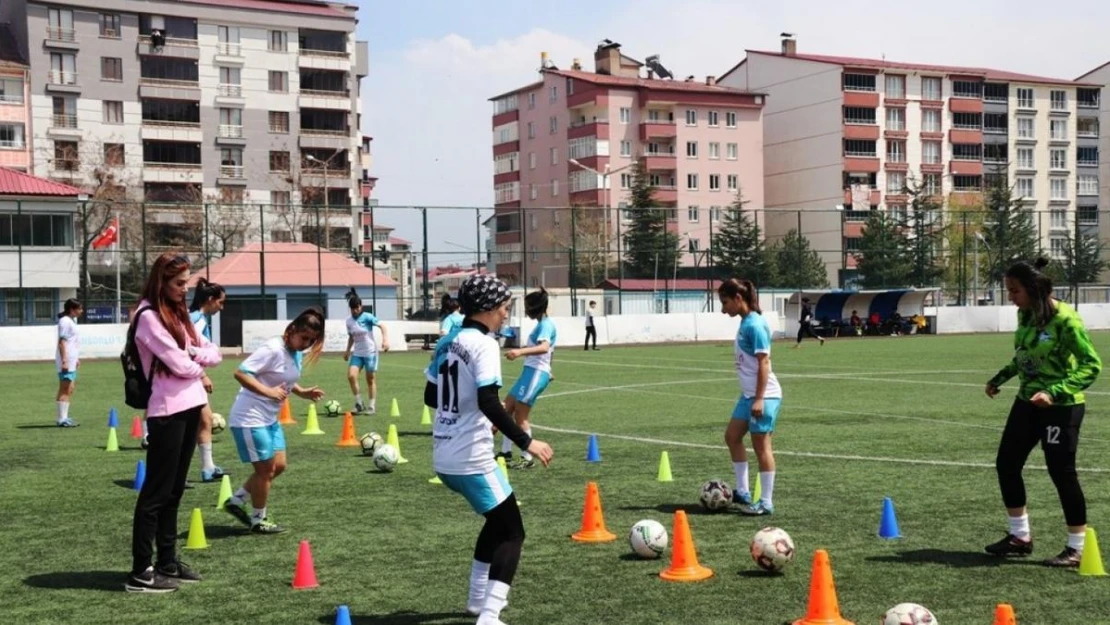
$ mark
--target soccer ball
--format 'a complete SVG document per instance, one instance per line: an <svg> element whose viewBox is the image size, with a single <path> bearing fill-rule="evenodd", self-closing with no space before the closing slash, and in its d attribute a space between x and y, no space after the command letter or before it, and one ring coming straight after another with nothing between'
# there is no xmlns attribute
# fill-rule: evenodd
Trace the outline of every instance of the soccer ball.
<svg viewBox="0 0 1110 625"><path fill-rule="evenodd" d="M638 522L632 527L629 536L629 542L633 552L638 556L644 559L656 559L664 552L668 544L668 533L662 524L654 520L646 519Z"/></svg>
<svg viewBox="0 0 1110 625"><path fill-rule="evenodd" d="M710 480L701 486L700 501L703 507L707 510L713 512L721 511L726 509L730 506L732 499L732 493L729 484L723 481L717 480Z"/></svg>
<svg viewBox="0 0 1110 625"><path fill-rule="evenodd" d="M795 546L790 536L783 529L772 527L765 527L757 532L751 541L750 549L753 559L760 568L770 572L781 572L793 559L795 555Z"/></svg>
<svg viewBox="0 0 1110 625"><path fill-rule="evenodd" d="M937 625L938 621L930 611L923 606L911 603L903 603L895 606L885 613L882 625Z"/></svg>
<svg viewBox="0 0 1110 625"><path fill-rule="evenodd" d="M225 418L220 413L213 413L211 421L211 430L213 434L219 433L225 430L227 426Z"/></svg>
<svg viewBox="0 0 1110 625"><path fill-rule="evenodd" d="M325 402L324 407L326 415L330 417L339 417L341 410L341 403L337 400L333 399Z"/></svg>
<svg viewBox="0 0 1110 625"><path fill-rule="evenodd" d="M360 439L361 448L364 455L373 456L378 447L384 442L382 438L377 432L372 432L362 436Z"/></svg>
<svg viewBox="0 0 1110 625"><path fill-rule="evenodd" d="M373 455L373 462L378 469L384 472L392 472L399 460L399 454L394 446L387 444L379 444Z"/></svg>

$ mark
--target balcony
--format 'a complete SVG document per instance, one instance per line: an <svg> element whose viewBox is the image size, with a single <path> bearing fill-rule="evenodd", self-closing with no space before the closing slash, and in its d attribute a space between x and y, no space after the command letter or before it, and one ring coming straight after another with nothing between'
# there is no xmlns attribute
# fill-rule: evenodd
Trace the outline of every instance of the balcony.
<svg viewBox="0 0 1110 625"><path fill-rule="evenodd" d="M216 56L233 57L241 57L241 44L236 42L217 42Z"/></svg>
<svg viewBox="0 0 1110 625"><path fill-rule="evenodd" d="M245 145L246 141L243 131L243 125L227 124L219 124L215 143L223 145Z"/></svg>
<svg viewBox="0 0 1110 625"><path fill-rule="evenodd" d="M845 90L843 94L843 105L847 107L853 107L875 109L880 105L880 93L872 91L857 91Z"/></svg>
<svg viewBox="0 0 1110 625"><path fill-rule="evenodd" d="M77 116L74 114L52 114L50 126L47 130L47 134L51 136L74 137L80 138L83 133L78 124Z"/></svg>
<svg viewBox="0 0 1110 625"><path fill-rule="evenodd" d="M868 140L873 141L879 139L880 135L880 128L872 122L871 125L853 124L845 120L845 124L843 127L843 135L844 139L862 140Z"/></svg>
<svg viewBox="0 0 1110 625"><path fill-rule="evenodd" d="M952 160L950 163L950 173L955 176L981 176L983 173L983 165L982 161L963 160Z"/></svg>
<svg viewBox="0 0 1110 625"><path fill-rule="evenodd" d="M184 183L201 184L204 180L203 169L201 163L176 163L144 162L143 177L143 182L166 183Z"/></svg>
<svg viewBox="0 0 1110 625"><path fill-rule="evenodd" d="M50 70L47 74L47 83L46 87L48 91L71 93L80 93L80 88L78 85L78 74L75 72L60 70Z"/></svg>
<svg viewBox="0 0 1110 625"><path fill-rule="evenodd" d="M349 52L345 50L335 50L306 48L299 48L299 55L307 57L336 58L349 58Z"/></svg>
<svg viewBox="0 0 1110 625"><path fill-rule="evenodd" d="M609 130L609 124L608 120L595 120L589 121L578 121L569 125L567 129L567 140L585 137L595 137L600 140L608 140L610 135Z"/></svg>
<svg viewBox="0 0 1110 625"><path fill-rule="evenodd" d="M199 143L203 141L203 135L199 122L174 120L142 119L140 134L142 140L154 140Z"/></svg>
<svg viewBox="0 0 1110 625"><path fill-rule="evenodd" d="M981 128L964 127L962 128L954 128L949 131L949 141L954 144L981 144L983 141L983 133Z"/></svg>
<svg viewBox="0 0 1110 625"><path fill-rule="evenodd" d="M642 154L644 158L645 168L649 171L672 171L677 169L677 157L674 150L667 151L655 150L657 151L644 150Z"/></svg>
<svg viewBox="0 0 1110 625"><path fill-rule="evenodd" d="M640 141L647 141L651 139L674 138L677 136L677 125L672 121L668 121L654 120L650 121L641 122L640 127Z"/></svg>
<svg viewBox="0 0 1110 625"><path fill-rule="evenodd" d="M953 113L983 113L983 100L970 97L954 97L949 100L949 110Z"/></svg>
<svg viewBox="0 0 1110 625"><path fill-rule="evenodd" d="M668 185L662 185L654 187L653 199L657 202L663 204L672 204L678 202L678 192L677 187Z"/></svg>
<svg viewBox="0 0 1110 625"><path fill-rule="evenodd" d="M316 90L301 89L298 95L298 106L303 109L307 108L340 111L350 111L352 105L350 95L348 91L338 91Z"/></svg>
<svg viewBox="0 0 1110 625"><path fill-rule="evenodd" d="M244 165L221 165L220 170L220 178L231 179L245 179Z"/></svg>
<svg viewBox="0 0 1110 625"><path fill-rule="evenodd" d="M238 84L219 84L217 88L217 95L220 97L231 98L235 98L239 99L242 98L242 86Z"/></svg>
<svg viewBox="0 0 1110 625"><path fill-rule="evenodd" d="M200 52L197 40L172 37L165 37L163 46L156 48L152 45L150 35L139 35L137 46L137 53L141 56L157 56L165 58L175 58L199 60Z"/></svg>
<svg viewBox="0 0 1110 625"><path fill-rule="evenodd" d="M63 28L50 26L46 28L45 45L52 48L74 50L80 49L74 28Z"/></svg>
<svg viewBox="0 0 1110 625"><path fill-rule="evenodd" d="M869 202L871 206L878 206L882 199L881 191L875 189L871 189L869 197ZM847 206L853 204L852 192L850 188L844 190L844 202ZM853 217L857 217L862 214L863 218L859 221L866 221L867 212L857 211L848 211L853 214L848 216Z"/></svg>

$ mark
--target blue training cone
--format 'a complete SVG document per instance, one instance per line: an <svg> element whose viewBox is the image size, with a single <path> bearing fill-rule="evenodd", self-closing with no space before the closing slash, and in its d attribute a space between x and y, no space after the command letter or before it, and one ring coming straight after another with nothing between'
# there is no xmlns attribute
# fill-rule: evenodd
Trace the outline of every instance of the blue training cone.
<svg viewBox="0 0 1110 625"><path fill-rule="evenodd" d="M879 537L886 539L893 539L902 538L896 517L893 503L890 497L884 498L879 531Z"/></svg>
<svg viewBox="0 0 1110 625"><path fill-rule="evenodd" d="M109 412L108 423L108 427L118 427L118 413L116 408L112 407Z"/></svg>
<svg viewBox="0 0 1110 625"><path fill-rule="evenodd" d="M351 619L348 606L342 605L338 607L336 616L335 625L352 625Z"/></svg>
<svg viewBox="0 0 1110 625"><path fill-rule="evenodd" d="M133 483L133 490L140 491L145 481L146 469L145 464L143 460L139 460L136 465L136 471Z"/></svg>
<svg viewBox="0 0 1110 625"><path fill-rule="evenodd" d="M587 462L596 463L601 461L597 438L596 434L591 434L589 438L586 459Z"/></svg>

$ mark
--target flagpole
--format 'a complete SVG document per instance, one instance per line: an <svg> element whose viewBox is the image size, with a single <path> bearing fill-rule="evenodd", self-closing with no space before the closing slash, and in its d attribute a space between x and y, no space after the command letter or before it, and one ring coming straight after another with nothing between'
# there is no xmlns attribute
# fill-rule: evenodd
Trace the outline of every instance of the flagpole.
<svg viewBox="0 0 1110 625"><path fill-rule="evenodd" d="M116 228L117 228L115 245L116 259L116 288L117 292L116 303L116 310L115 321L117 324L121 323L122 316L121 301L121 252L120 248L121 234L121 223L119 217L119 212L117 211L115 216Z"/></svg>

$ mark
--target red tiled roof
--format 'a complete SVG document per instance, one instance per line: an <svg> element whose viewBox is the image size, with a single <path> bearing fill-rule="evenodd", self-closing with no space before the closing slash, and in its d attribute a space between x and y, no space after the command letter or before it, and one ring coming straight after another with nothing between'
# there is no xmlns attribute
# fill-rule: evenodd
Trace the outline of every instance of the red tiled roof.
<svg viewBox="0 0 1110 625"><path fill-rule="evenodd" d="M550 69L545 72L598 85L616 87L631 87L702 93L752 95L749 92L718 85L707 85L702 82L687 82L679 80L648 79L637 77L616 76L577 70L562 70Z"/></svg>
<svg viewBox="0 0 1110 625"><path fill-rule="evenodd" d="M389 243L392 245L411 245L411 241L406 240L401 238L391 236L389 239Z"/></svg>
<svg viewBox="0 0 1110 625"><path fill-rule="evenodd" d="M80 189L6 168L0 167L0 195L31 196L43 196L76 197L85 192Z"/></svg>
<svg viewBox="0 0 1110 625"><path fill-rule="evenodd" d="M268 287L316 287L321 274L324 287L345 287L366 288L375 283L374 272L344 255L325 250L320 251L320 269L317 268L317 246L309 243L267 243L265 247L265 281ZM260 243L250 243L236 252L215 261L206 269L210 280L224 286L260 286L260 259L262 248ZM388 277L378 273L375 284L384 287L394 287L398 284ZM204 269L198 271L198 277L206 274Z"/></svg>
<svg viewBox="0 0 1110 625"><path fill-rule="evenodd" d="M685 279L671 280L661 278L657 280L651 279L612 279L604 281L597 287L606 290L641 291L654 291L675 290L704 292L711 289L715 291L721 283L716 280L709 282L697 279Z"/></svg>
<svg viewBox="0 0 1110 625"><path fill-rule="evenodd" d="M989 81L1021 82L1043 84L1055 84L1077 86L1101 86L1082 83L1068 79L1051 78L986 68L900 62L888 60L798 53L790 57L811 61L851 67L861 67L873 69L891 69L980 76ZM747 50L747 54L759 54L773 56L785 56L780 52L753 50Z"/></svg>
<svg viewBox="0 0 1110 625"><path fill-rule="evenodd" d="M355 19L355 15L322 3L285 2L270 0L184 0L192 4L215 5L234 8L257 10L281 13L290 13Z"/></svg>

